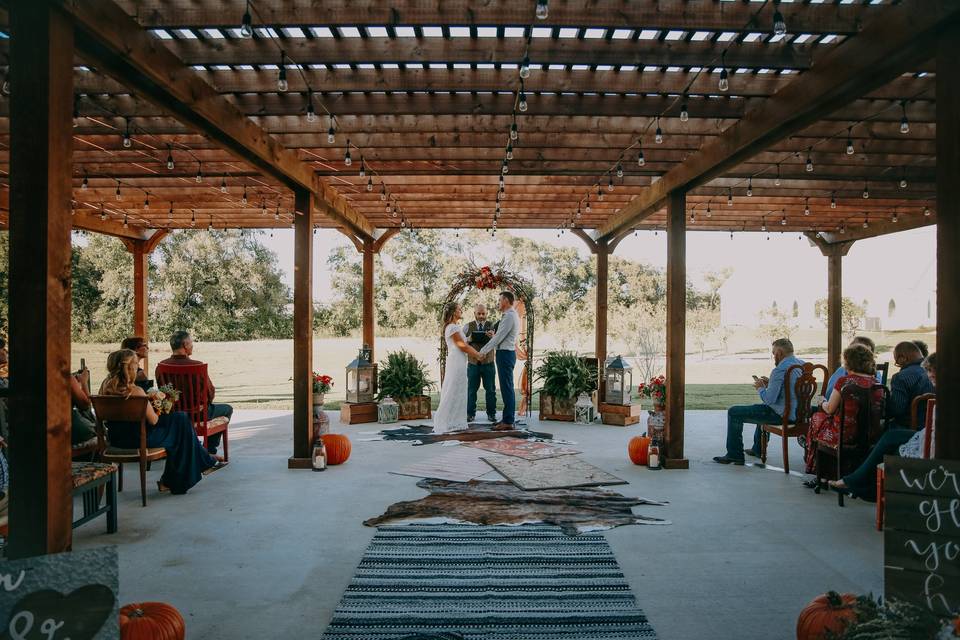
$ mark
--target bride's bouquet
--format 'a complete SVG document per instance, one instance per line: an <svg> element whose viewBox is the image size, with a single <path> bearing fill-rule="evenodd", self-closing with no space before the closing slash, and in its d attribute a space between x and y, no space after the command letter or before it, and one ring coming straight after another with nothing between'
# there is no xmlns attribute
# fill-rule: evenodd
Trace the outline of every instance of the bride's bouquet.
<svg viewBox="0 0 960 640"><path fill-rule="evenodd" d="M168 384L157 388L155 387L150 389L147 394L151 403L158 414L167 414L171 412L180 395L180 391L176 390L173 386Z"/></svg>

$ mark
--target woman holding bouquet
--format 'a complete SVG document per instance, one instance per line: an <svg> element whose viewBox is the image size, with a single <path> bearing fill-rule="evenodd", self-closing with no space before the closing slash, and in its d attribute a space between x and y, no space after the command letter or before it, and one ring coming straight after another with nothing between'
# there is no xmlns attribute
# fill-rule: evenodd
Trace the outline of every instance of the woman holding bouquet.
<svg viewBox="0 0 960 640"><path fill-rule="evenodd" d="M218 468L226 464L211 457L202 447L186 414L180 411L158 414L152 402L148 402L146 418L147 424L147 447L164 447L167 454L163 475L158 484L159 490L179 494L185 493L200 480L205 471ZM107 360L108 376L101 385L99 394L126 397L143 397L147 395L136 383L138 360L136 353L128 348L110 353ZM139 447L139 423L112 423L108 425L110 444L115 447L135 449Z"/></svg>

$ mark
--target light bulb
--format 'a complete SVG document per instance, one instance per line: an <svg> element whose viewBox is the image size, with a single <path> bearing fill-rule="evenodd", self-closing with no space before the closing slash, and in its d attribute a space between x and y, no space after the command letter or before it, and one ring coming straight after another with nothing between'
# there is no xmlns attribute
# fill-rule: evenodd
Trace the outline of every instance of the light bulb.
<svg viewBox="0 0 960 640"><path fill-rule="evenodd" d="M607 187L607 191L613 191L614 189L614 185L612 175L608 180Z"/></svg>
<svg viewBox="0 0 960 640"><path fill-rule="evenodd" d="M768 230L767 229L764 219L764 221L762 221L761 230L762 231L764 232Z"/></svg>
<svg viewBox="0 0 960 640"><path fill-rule="evenodd" d="M811 213L811 211L808 202L805 201L804 215L808 217Z"/></svg>
<svg viewBox="0 0 960 640"><path fill-rule="evenodd" d="M693 212L691 212L690 217L690 221L691 223L695 222L696 218L695 217L695 213Z"/></svg>
<svg viewBox="0 0 960 640"><path fill-rule="evenodd" d="M845 234L846 233L846 229L845 225L841 225L839 229L839 231L841 234Z"/></svg>
<svg viewBox="0 0 960 640"><path fill-rule="evenodd" d="M367 181L366 190L371 193L373 189L373 185L372 178L368 178L368 183Z"/></svg>
<svg viewBox="0 0 960 640"><path fill-rule="evenodd" d="M306 113L306 118L308 122L312 123L316 121L316 113L311 99L307 106Z"/></svg>
<svg viewBox="0 0 960 640"><path fill-rule="evenodd" d="M780 168L778 164L777 166L777 174L775 178L775 186L780 186L781 184Z"/></svg>
<svg viewBox="0 0 960 640"><path fill-rule="evenodd" d="M707 218L712 218L712 212L710 204L708 203L706 214Z"/></svg>
<svg viewBox="0 0 960 640"><path fill-rule="evenodd" d="M718 88L721 92L725 92L729 90L729 86L728 73L726 68L722 68L720 74Z"/></svg>
<svg viewBox="0 0 960 640"><path fill-rule="evenodd" d="M525 56L521 64L519 71L519 76L524 79L528 78L530 74L530 63L529 56Z"/></svg>
<svg viewBox="0 0 960 640"><path fill-rule="evenodd" d="M836 209L837 207L837 202L835 196L832 196L831 199L830 205L831 209Z"/></svg>
<svg viewBox="0 0 960 640"><path fill-rule="evenodd" d="M143 204L143 208L146 210L147 209L149 209L149 201L148 197L146 197Z"/></svg>
<svg viewBox="0 0 960 640"><path fill-rule="evenodd" d="M103 210L103 206L101 203L100 219L101 221L105 221L107 219L107 215L104 209Z"/></svg>
<svg viewBox="0 0 960 640"><path fill-rule="evenodd" d="M508 160L512 160L513 158L513 148L512 144L508 144L507 148L506 149L506 159Z"/></svg>
<svg viewBox="0 0 960 640"><path fill-rule="evenodd" d="M655 131L655 143L660 145L663 141L663 134L662 130L658 123L658 125ZM659 124L659 117L658 122Z"/></svg>
<svg viewBox="0 0 960 640"><path fill-rule="evenodd" d="M899 129L901 134L905 134L909 133L909 123L906 112L906 101L901 102L902 112L902 116Z"/></svg>
<svg viewBox="0 0 960 640"><path fill-rule="evenodd" d="M814 166L811 158L808 153L808 155L806 159L805 168L807 172L813 172L814 170Z"/></svg>
<svg viewBox="0 0 960 640"><path fill-rule="evenodd" d="M785 35L787 31L786 24L784 18L782 14L779 10L775 10L773 18L773 30L775 35L781 36Z"/></svg>
<svg viewBox="0 0 960 640"><path fill-rule="evenodd" d="M749 179L748 180L748 185L746 193L748 197L752 197L753 193L752 186L752 178L751 178Z"/></svg>
<svg viewBox="0 0 960 640"><path fill-rule="evenodd" d="M931 211L929 207L925 206L923 210L923 215L926 217L930 217L931 215Z"/></svg>
<svg viewBox="0 0 960 640"><path fill-rule="evenodd" d="M590 199L587 199L585 207L586 212L589 213L591 212L591 204L589 200Z"/></svg>
<svg viewBox="0 0 960 640"><path fill-rule="evenodd" d="M507 174L509 170L508 168L508 164L506 160L504 160L502 164L502 168L501 170L502 174Z"/></svg>
<svg viewBox="0 0 960 640"><path fill-rule="evenodd" d="M285 66L281 65L278 73L277 84L277 90L280 92L284 92L288 91L289 87L286 70Z"/></svg>
<svg viewBox="0 0 960 640"><path fill-rule="evenodd" d="M246 187L244 185L244 188L241 199L241 203L244 205L248 205L248 199Z"/></svg>
<svg viewBox="0 0 960 640"><path fill-rule="evenodd" d="M528 105L525 92L521 92L519 95L518 109L522 112L526 112L528 108Z"/></svg>
<svg viewBox="0 0 960 640"><path fill-rule="evenodd" d="M548 0L537 0L536 8L535 12L538 20L543 20L547 19L548 15Z"/></svg>
<svg viewBox="0 0 960 640"><path fill-rule="evenodd" d="M640 150L638 156L637 163L638 161L638 166L643 167L645 164L645 159L644 154L642 150Z"/></svg>
<svg viewBox="0 0 960 640"><path fill-rule="evenodd" d="M115 199L119 201L122 199L121 193L119 185L116 187L115 194Z"/></svg>
<svg viewBox="0 0 960 640"><path fill-rule="evenodd" d="M681 122L687 122L689 119L689 114L687 104L685 101L681 106L680 117Z"/></svg>
<svg viewBox="0 0 960 640"><path fill-rule="evenodd" d="M387 197L385 188L385 184L382 183L381 188L380 199L381 201L385 201Z"/></svg>
<svg viewBox="0 0 960 640"><path fill-rule="evenodd" d="M166 161L166 166L168 170L173 170L175 167L174 159L173 158L172 153L168 152L168 155Z"/></svg>
<svg viewBox="0 0 960 640"><path fill-rule="evenodd" d="M865 199L869 199L870 195L869 193L868 186L865 184L862 194L862 198Z"/></svg>
<svg viewBox="0 0 960 640"><path fill-rule="evenodd" d="M227 186L225 180L225 178L222 178L220 189L221 193L227 193Z"/></svg>
<svg viewBox="0 0 960 640"><path fill-rule="evenodd" d="M201 167L198 162L198 169L195 177L195 181L200 184L203 180Z"/></svg>
<svg viewBox="0 0 960 640"><path fill-rule="evenodd" d="M122 146L125 148L130 148L132 145L132 140L130 136L129 131L125 131L122 137Z"/></svg>
<svg viewBox="0 0 960 640"><path fill-rule="evenodd" d="M727 206L732 208L733 204L732 190L731 190L729 192L728 190Z"/></svg>
<svg viewBox="0 0 960 640"><path fill-rule="evenodd" d="M862 223L863 228L868 228L869 226L869 222L867 218L864 218L863 225Z"/></svg>
<svg viewBox="0 0 960 640"><path fill-rule="evenodd" d="M389 202L385 205L385 212L390 213L391 211L391 206Z"/></svg>
<svg viewBox="0 0 960 640"><path fill-rule="evenodd" d="M623 168L621 162L620 164L619 160L616 169L616 174L618 178L623 178L624 174Z"/></svg>
<svg viewBox="0 0 960 640"><path fill-rule="evenodd" d="M891 222L893 223L897 223L898 221L898 216L896 212L894 211L891 218Z"/></svg>
<svg viewBox="0 0 960 640"><path fill-rule="evenodd" d="M906 188L908 185L907 181L905 177L902 177L899 183L900 188Z"/></svg>
<svg viewBox="0 0 960 640"><path fill-rule="evenodd" d="M328 129L327 136L327 140L328 144L335 144L335 131L332 123Z"/></svg>
<svg viewBox="0 0 960 640"><path fill-rule="evenodd" d="M359 177L365 177L366 175L365 163L363 158L361 155L361 163L359 171Z"/></svg>
<svg viewBox="0 0 960 640"><path fill-rule="evenodd" d="M81 190L86 190L88 187L88 179L85 175L81 183Z"/></svg>
<svg viewBox="0 0 960 640"><path fill-rule="evenodd" d="M349 148L349 139L347 142L347 146L345 150L344 161L345 166L352 166L352 159L351 154Z"/></svg>
<svg viewBox="0 0 960 640"><path fill-rule="evenodd" d="M846 143L846 155L854 155L854 147L852 139L848 130L848 137Z"/></svg>
<svg viewBox="0 0 960 640"><path fill-rule="evenodd" d="M127 214L124 214L123 225L124 228L128 228L129 226L128 222L128 218Z"/></svg>
<svg viewBox="0 0 960 640"><path fill-rule="evenodd" d="M241 36L244 38L251 38L253 34L252 19L249 8L249 2L247 8L242 17L240 31Z"/></svg>
<svg viewBox="0 0 960 640"><path fill-rule="evenodd" d="M518 139L518 128L516 123L515 122L511 124L510 133L510 139L514 141Z"/></svg>
<svg viewBox="0 0 960 640"><path fill-rule="evenodd" d="M787 220L785 216L781 218L780 224L783 226L784 226L787 224Z"/></svg>

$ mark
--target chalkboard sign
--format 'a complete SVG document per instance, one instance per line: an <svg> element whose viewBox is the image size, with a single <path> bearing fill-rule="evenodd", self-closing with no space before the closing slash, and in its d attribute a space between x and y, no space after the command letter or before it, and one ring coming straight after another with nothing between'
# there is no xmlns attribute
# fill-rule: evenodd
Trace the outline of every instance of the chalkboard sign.
<svg viewBox="0 0 960 640"><path fill-rule="evenodd" d="M119 638L117 597L118 585L118 567L116 547L110 547L50 555L0 563L0 640L114 640Z"/></svg>
<svg viewBox="0 0 960 640"><path fill-rule="evenodd" d="M885 460L885 492L886 502L884 544L884 572L885 596L910 602L927 608L939 614L949 614L960 611L960 462L906 458L888 456Z"/></svg>

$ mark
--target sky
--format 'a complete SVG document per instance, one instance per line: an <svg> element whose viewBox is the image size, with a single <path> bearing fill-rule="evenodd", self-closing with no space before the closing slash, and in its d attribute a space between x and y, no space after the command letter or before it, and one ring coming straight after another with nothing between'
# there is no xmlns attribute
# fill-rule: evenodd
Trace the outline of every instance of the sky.
<svg viewBox="0 0 960 640"><path fill-rule="evenodd" d="M758 291L771 290L795 282L798 287L817 286L810 283L821 283L825 293L827 284L826 259L808 240L792 233L752 233L735 233L732 240L727 232L687 232L687 260L688 278L699 287L704 273L729 267L739 273L744 272L755 278ZM856 299L862 298L861 292L876 290L879 281L891 289L892 296L913 288L935 289L936 227L927 227L856 242L844 260L843 271L844 294ZM330 276L326 261L331 251L338 246L352 246L345 236L335 230L321 229L314 237L314 300L326 303L332 299ZM666 233L639 232L624 239L616 249L615 255L663 268L666 262ZM260 236L262 242L276 253L286 282L292 286L293 254L293 232L287 228ZM583 241L568 232L558 239L556 230L508 230L512 234L552 245L574 248L587 258L590 254ZM504 258L509 265L509 256L489 255L487 262L493 264ZM898 262L898 254L909 258Z"/></svg>

